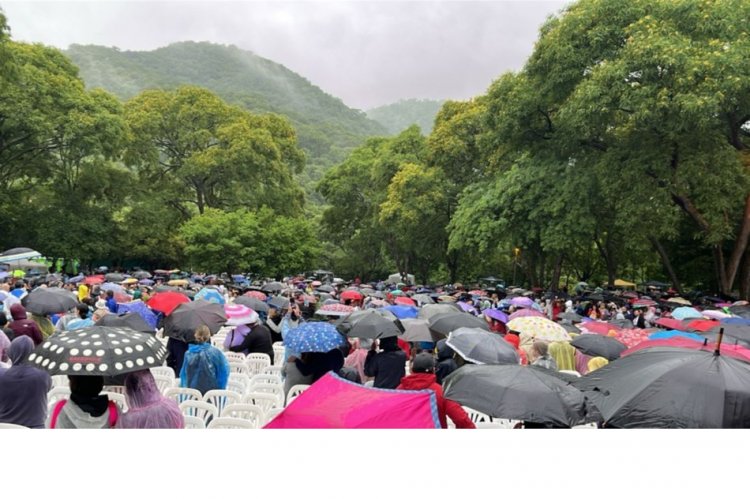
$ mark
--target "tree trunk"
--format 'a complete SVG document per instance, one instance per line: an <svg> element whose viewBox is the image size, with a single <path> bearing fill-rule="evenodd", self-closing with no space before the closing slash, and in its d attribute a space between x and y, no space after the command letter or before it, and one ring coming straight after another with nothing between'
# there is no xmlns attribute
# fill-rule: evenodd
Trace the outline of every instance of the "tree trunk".
<svg viewBox="0 0 750 499"><path fill-rule="evenodd" d="M740 291L740 300L750 300L750 247L746 250L745 254L741 272Z"/></svg>
<svg viewBox="0 0 750 499"><path fill-rule="evenodd" d="M550 291L559 291L559 283L561 276L562 269L562 265L564 258L564 253L559 253L555 260L552 274L552 278L550 286Z"/></svg>
<svg viewBox="0 0 750 499"><path fill-rule="evenodd" d="M446 253L446 264L449 271L449 276L450 282L455 283L457 280L458 269L459 263L459 255L457 251L450 251Z"/></svg>
<svg viewBox="0 0 750 499"><path fill-rule="evenodd" d="M665 270L669 276L675 289L679 294L683 294L683 290L680 282L675 272L670 259L665 249L659 240L653 236L649 236L648 239L655 250L659 255Z"/></svg>

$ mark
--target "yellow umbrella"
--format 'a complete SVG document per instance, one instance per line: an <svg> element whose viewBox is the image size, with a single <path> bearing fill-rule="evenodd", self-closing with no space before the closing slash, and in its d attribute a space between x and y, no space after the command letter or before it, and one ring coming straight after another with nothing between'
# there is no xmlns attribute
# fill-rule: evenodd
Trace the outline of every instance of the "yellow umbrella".
<svg viewBox="0 0 750 499"><path fill-rule="evenodd" d="M177 279L175 280L169 280L167 284L171 286L187 286L190 282L184 279Z"/></svg>
<svg viewBox="0 0 750 499"><path fill-rule="evenodd" d="M667 300L669 302L677 303L683 305L691 306L692 304L689 300L679 297L675 297Z"/></svg>
<svg viewBox="0 0 750 499"><path fill-rule="evenodd" d="M122 281L121 284L125 285L134 284L138 282L137 279L133 278L129 278Z"/></svg>
<svg viewBox="0 0 750 499"><path fill-rule="evenodd" d="M571 338L567 331L560 325L544 317L527 316L516 318L508 322L506 326L509 331L515 331L519 333L520 343L520 347L529 352L531 346L535 340L540 340L548 342L565 341L571 341Z"/></svg>
<svg viewBox="0 0 750 499"><path fill-rule="evenodd" d="M614 280L614 284L616 287L635 288L636 288L636 284L631 282L619 279Z"/></svg>

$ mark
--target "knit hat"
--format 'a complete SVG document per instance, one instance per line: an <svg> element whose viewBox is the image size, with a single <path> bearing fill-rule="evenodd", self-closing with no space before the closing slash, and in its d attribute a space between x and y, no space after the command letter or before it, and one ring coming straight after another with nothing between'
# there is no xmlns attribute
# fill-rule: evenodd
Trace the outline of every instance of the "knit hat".
<svg viewBox="0 0 750 499"><path fill-rule="evenodd" d="M98 299L95 305L96 309L107 309L107 305L105 300L101 299Z"/></svg>
<svg viewBox="0 0 750 499"><path fill-rule="evenodd" d="M416 355L413 361L411 371L414 373L422 373L431 372L435 367L435 361L432 355L428 353L423 352Z"/></svg>

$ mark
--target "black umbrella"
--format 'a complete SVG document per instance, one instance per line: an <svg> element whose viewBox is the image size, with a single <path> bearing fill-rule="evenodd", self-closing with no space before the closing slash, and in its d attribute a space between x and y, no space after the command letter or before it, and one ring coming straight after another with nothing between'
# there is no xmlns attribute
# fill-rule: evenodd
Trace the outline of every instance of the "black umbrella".
<svg viewBox="0 0 750 499"><path fill-rule="evenodd" d="M328 285L322 285L317 287L317 291L318 291L326 293L331 293L335 291L335 290L332 286Z"/></svg>
<svg viewBox="0 0 750 499"><path fill-rule="evenodd" d="M598 413L581 391L555 376L548 374L546 370L514 364L504 365L465 365L450 374L443 382L444 397L493 417L512 419L561 427L569 427L597 420Z"/></svg>
<svg viewBox="0 0 750 499"><path fill-rule="evenodd" d="M119 328L128 328L138 332L154 334L155 331L138 313L133 312L121 315L109 314L103 316L97 323L98 326L103 326Z"/></svg>
<svg viewBox="0 0 750 499"><path fill-rule="evenodd" d="M582 334L571 340L571 345L583 353L595 357L603 357L610 361L619 358L622 352L628 347L616 339L610 337L597 334Z"/></svg>
<svg viewBox="0 0 750 499"><path fill-rule="evenodd" d="M22 299L22 304L29 313L42 316L65 312L74 308L78 302L75 294L62 288L37 288Z"/></svg>
<svg viewBox="0 0 750 499"><path fill-rule="evenodd" d="M632 321L628 319L614 319L607 322L611 324L619 327L625 329L633 329L634 325Z"/></svg>
<svg viewBox="0 0 750 499"><path fill-rule="evenodd" d="M165 346L151 334L140 333L131 329L99 326L93 326L87 328L57 333L51 336L28 356L28 362L42 369L46 369L52 375L58 374L73 375L112 376L145 369L162 365L167 353Z"/></svg>
<svg viewBox="0 0 750 499"><path fill-rule="evenodd" d="M585 392L601 412L607 426L625 428L750 428L750 363L708 351L676 348L642 350L621 358L577 380L573 384Z"/></svg>
<svg viewBox="0 0 750 499"><path fill-rule="evenodd" d="M211 334L215 334L227 321L223 306L219 304L204 300L184 303L179 305L164 321L164 335L186 342L190 342L194 340L194 335L197 328L202 325L206 325L209 329Z"/></svg>
<svg viewBox="0 0 750 499"><path fill-rule="evenodd" d="M464 312L450 312L434 315L428 319L429 329L436 334L446 336L451 332L463 327L474 328L478 328L489 331L489 326L485 320Z"/></svg>
<svg viewBox="0 0 750 499"><path fill-rule="evenodd" d="M153 275L146 271L136 271L133 275L133 277L140 280L145 279L151 279Z"/></svg>
<svg viewBox="0 0 750 499"><path fill-rule="evenodd" d="M729 310L733 315L741 317L746 319L750 319L750 305L738 305L729 307Z"/></svg>
<svg viewBox="0 0 750 499"><path fill-rule="evenodd" d="M344 317L336 323L337 330L348 337L374 339L397 336L404 332L404 328L399 320L395 315L388 311L380 309L368 309L354 312Z"/></svg>
<svg viewBox="0 0 750 499"><path fill-rule="evenodd" d="M287 298L282 296L274 296L269 299L267 303L270 306L280 309L284 309L288 307L291 301Z"/></svg>
<svg viewBox="0 0 750 499"><path fill-rule="evenodd" d="M449 304L443 303L439 304L428 304L421 307L418 313L418 318L428 320L432 317L439 314L460 312L463 313L463 311L458 305L451 303Z"/></svg>
<svg viewBox="0 0 750 499"><path fill-rule="evenodd" d="M572 324L562 322L558 324L565 329L568 333L581 334L582 331L578 328Z"/></svg>
<svg viewBox="0 0 750 499"><path fill-rule="evenodd" d="M284 289L285 286L282 283L274 281L269 283L265 284L261 287L261 291L266 292L278 292Z"/></svg>
<svg viewBox="0 0 750 499"><path fill-rule="evenodd" d="M568 321L572 323L579 323L583 321L584 317L574 312L568 312L564 313L560 313L558 317L559 319Z"/></svg>
<svg viewBox="0 0 750 499"><path fill-rule="evenodd" d="M419 305L430 305L435 303L433 299L427 294L416 294L412 296L412 298Z"/></svg>
<svg viewBox="0 0 750 499"><path fill-rule="evenodd" d="M109 282L118 283L124 280L126 277L124 274L120 273L107 273L105 276L105 281Z"/></svg>
<svg viewBox="0 0 750 499"><path fill-rule="evenodd" d="M464 359L475 364L518 364L520 359L514 347L498 334L476 328L460 328L450 333L446 344Z"/></svg>
<svg viewBox="0 0 750 499"><path fill-rule="evenodd" d="M234 303L246 306L257 312L262 312L267 313L270 307L264 302L255 298L248 296L241 296L234 299Z"/></svg>
<svg viewBox="0 0 750 499"><path fill-rule="evenodd" d="M704 333L698 333L712 341L716 341L718 339L720 331L723 329L724 334L723 343L736 344L750 348L750 326L734 324L723 324L717 326Z"/></svg>

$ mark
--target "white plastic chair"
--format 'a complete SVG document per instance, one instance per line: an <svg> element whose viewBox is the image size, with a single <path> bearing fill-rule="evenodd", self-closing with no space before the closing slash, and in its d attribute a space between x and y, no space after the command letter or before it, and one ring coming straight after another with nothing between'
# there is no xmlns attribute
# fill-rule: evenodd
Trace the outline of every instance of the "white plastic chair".
<svg viewBox="0 0 750 499"><path fill-rule="evenodd" d="M264 393L268 394L273 395L277 398L279 407L283 407L285 399L284 389L282 384L270 384L267 383L263 384L255 384L250 386L247 393Z"/></svg>
<svg viewBox="0 0 750 499"><path fill-rule="evenodd" d="M250 392L246 394L243 399L243 403L255 405L259 407L267 414L272 408L282 408L282 404L280 404L279 399L275 394L269 393Z"/></svg>
<svg viewBox="0 0 750 499"><path fill-rule="evenodd" d="M240 373L245 375L250 376L250 370L245 362L229 361L230 373Z"/></svg>
<svg viewBox="0 0 750 499"><path fill-rule="evenodd" d="M267 424L273 420L277 415L281 413L285 409L276 407L267 411L265 420L264 425Z"/></svg>
<svg viewBox="0 0 750 499"><path fill-rule="evenodd" d="M68 375L53 375L55 376L51 376L52 382L52 387L68 387L69 385L69 380L67 376Z"/></svg>
<svg viewBox="0 0 750 499"><path fill-rule="evenodd" d="M174 377L173 372L168 377L162 374L154 375L154 379L156 383L157 387L161 393L165 393L167 389L174 387L178 385Z"/></svg>
<svg viewBox="0 0 750 499"><path fill-rule="evenodd" d="M279 365L271 365L273 366L266 367L260 374L271 375L275 376L281 381L279 382L283 382L282 373L281 375L282 367Z"/></svg>
<svg viewBox="0 0 750 499"><path fill-rule="evenodd" d="M286 405L288 406L294 399L311 386L307 384L299 384L291 387L286 397Z"/></svg>
<svg viewBox="0 0 750 499"><path fill-rule="evenodd" d="M253 422L256 428L260 428L266 420L266 415L262 408L256 405L243 403L237 404L233 403L226 406L222 413L222 417L228 417L247 420Z"/></svg>
<svg viewBox="0 0 750 499"><path fill-rule="evenodd" d="M54 403L64 399L69 399L71 392L69 386L58 386L52 388L47 395L47 402L51 407Z"/></svg>
<svg viewBox="0 0 750 499"><path fill-rule="evenodd" d="M271 358L268 354L260 353L252 353L247 355L246 360L246 364L249 370L249 374L252 376L253 375L262 373L264 369L271 366Z"/></svg>
<svg viewBox="0 0 750 499"><path fill-rule="evenodd" d="M176 401L178 405L184 402L189 400L202 401L203 397L200 391L191 388L173 387L168 389L164 392L164 396L171 399Z"/></svg>
<svg viewBox="0 0 750 499"><path fill-rule="evenodd" d="M221 416L225 406L232 403L240 403L242 399L242 395L230 390L210 390L204 394L203 401L211 404L217 407L219 416Z"/></svg>
<svg viewBox="0 0 750 499"><path fill-rule="evenodd" d="M236 418L220 417L221 418L214 419L208 424L207 429L253 429L257 428L254 423L248 420Z"/></svg>
<svg viewBox="0 0 750 499"><path fill-rule="evenodd" d="M170 367L164 366L158 366L156 367L151 367L150 370L152 374L156 377L158 375L171 378L175 378L174 370Z"/></svg>
<svg viewBox="0 0 750 499"><path fill-rule="evenodd" d="M572 427L572 429L598 429L598 427L596 423L589 423L587 424L577 425Z"/></svg>
<svg viewBox="0 0 750 499"><path fill-rule="evenodd" d="M183 415L185 423L185 429L206 429L206 425L203 419L199 417L193 416Z"/></svg>
<svg viewBox="0 0 750 499"><path fill-rule="evenodd" d="M226 390L234 392L243 397L247 390L247 386L240 381L229 379L227 383Z"/></svg>
<svg viewBox="0 0 750 499"><path fill-rule="evenodd" d="M250 378L250 388L254 387L254 386L271 384L272 385L279 385L283 383L281 378L275 374L256 374Z"/></svg>
<svg viewBox="0 0 750 499"><path fill-rule="evenodd" d="M480 412L468 407L463 406L463 408L471 420L475 425L478 423L489 423L493 422L492 417L486 414Z"/></svg>
<svg viewBox="0 0 750 499"><path fill-rule="evenodd" d="M559 370L559 372L577 377L581 377L581 375L578 371L572 370Z"/></svg>
<svg viewBox="0 0 750 499"><path fill-rule="evenodd" d="M100 395L106 395L110 401L114 402L119 408L122 413L127 412L128 407L125 395L120 393L113 392L107 391L103 391Z"/></svg>
<svg viewBox="0 0 750 499"><path fill-rule="evenodd" d="M223 352L229 362L240 362L244 363L246 359L246 357L243 353L239 352L234 352L228 351L224 352Z"/></svg>
<svg viewBox="0 0 750 499"><path fill-rule="evenodd" d="M187 400L189 401L182 402L179 407L184 416L194 416L202 419L206 423L213 419L218 418L219 414L219 411L217 407L207 402L201 401Z"/></svg>
<svg viewBox="0 0 750 499"><path fill-rule="evenodd" d="M285 352L285 347L283 343L277 342L273 344L273 349L274 355L273 364L280 367L283 363Z"/></svg>
<svg viewBox="0 0 750 499"><path fill-rule="evenodd" d="M121 385L104 385L103 387L103 391L125 395L125 387Z"/></svg>
<svg viewBox="0 0 750 499"><path fill-rule="evenodd" d="M10 430L17 429L31 429L27 427L26 426L8 423L0 423L0 430L4 430L6 429Z"/></svg>

